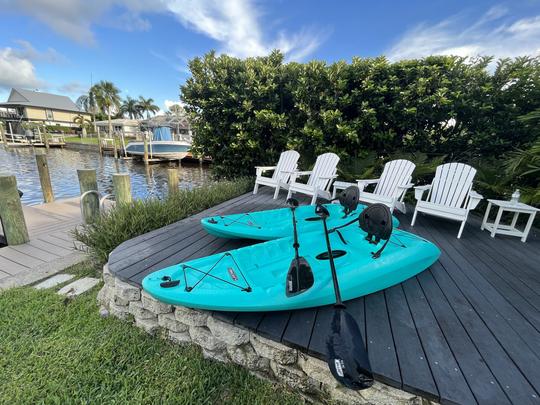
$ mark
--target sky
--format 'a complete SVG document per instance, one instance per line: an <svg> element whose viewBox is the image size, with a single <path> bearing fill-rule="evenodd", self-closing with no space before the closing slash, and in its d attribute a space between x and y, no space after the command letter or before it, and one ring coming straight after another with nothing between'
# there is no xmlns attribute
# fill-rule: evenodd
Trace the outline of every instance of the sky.
<svg viewBox="0 0 540 405"><path fill-rule="evenodd" d="M111 81L119 87L123 97L151 97L162 110L179 100L179 87L189 76L188 61L211 50L239 57L264 55L275 49L280 49L289 61L323 60L330 63L339 60L350 61L353 56L370 57L384 55L392 61L438 54L449 54L463 56L490 55L497 57L509 57L540 54L540 0L487 1L483 0L409 0L405 1L327 0L79 0L0 0L0 101L6 100L12 87L20 87L68 95L74 100L87 91L91 84L101 80Z"/></svg>

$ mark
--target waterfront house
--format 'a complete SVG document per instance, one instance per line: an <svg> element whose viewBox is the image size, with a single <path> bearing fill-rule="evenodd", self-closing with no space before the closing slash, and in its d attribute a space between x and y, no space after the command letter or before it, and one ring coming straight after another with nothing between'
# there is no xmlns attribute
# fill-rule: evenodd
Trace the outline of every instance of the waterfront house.
<svg viewBox="0 0 540 405"><path fill-rule="evenodd" d="M135 137L140 131L140 122L136 119L132 119L118 118L116 119L112 119L111 122L113 133L122 133L128 137ZM102 134L108 133L109 129L109 120L104 120L102 121L96 121L95 123L96 127L100 130Z"/></svg>
<svg viewBox="0 0 540 405"><path fill-rule="evenodd" d="M5 121L5 125L7 133L20 134L24 133L23 123L28 122L39 123L50 127L69 128L78 129L79 125L73 122L76 116L81 114L91 121L91 114L81 111L77 106L69 97L60 95L17 88L13 88L6 102L0 104L0 120Z"/></svg>

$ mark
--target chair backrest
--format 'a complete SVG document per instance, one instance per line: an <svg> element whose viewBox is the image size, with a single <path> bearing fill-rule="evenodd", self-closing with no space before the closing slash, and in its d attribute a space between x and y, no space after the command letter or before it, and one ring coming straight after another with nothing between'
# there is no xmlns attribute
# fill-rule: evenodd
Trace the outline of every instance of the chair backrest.
<svg viewBox="0 0 540 405"><path fill-rule="evenodd" d="M284 182L288 182L290 176L290 172L297 170L297 163L300 156L299 153L293 150L289 150L281 153L280 157L273 174L271 179L278 180L278 179Z"/></svg>
<svg viewBox="0 0 540 405"><path fill-rule="evenodd" d="M337 171L337 166L339 162L340 158L336 154L332 153L326 153L318 156L307 184L311 186L316 187L321 190L326 190L330 185L331 181L330 177L334 176Z"/></svg>
<svg viewBox="0 0 540 405"><path fill-rule="evenodd" d="M386 163L382 173L375 189L374 194L395 198L399 198L404 190L397 187L402 186L410 183L414 169L416 167L414 163L408 160L402 159L398 159Z"/></svg>
<svg viewBox="0 0 540 405"><path fill-rule="evenodd" d="M476 173L476 169L468 165L461 163L447 163L437 167L428 199L430 202L450 207L458 208L462 207L472 187L473 180Z"/></svg>

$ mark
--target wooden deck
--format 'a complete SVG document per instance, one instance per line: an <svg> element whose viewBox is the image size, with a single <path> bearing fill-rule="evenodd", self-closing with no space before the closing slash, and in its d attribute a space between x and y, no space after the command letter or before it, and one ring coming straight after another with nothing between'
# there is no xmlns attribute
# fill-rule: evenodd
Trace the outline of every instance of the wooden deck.
<svg viewBox="0 0 540 405"><path fill-rule="evenodd" d="M440 260L418 276L386 290L348 302L348 309L356 317L364 336L374 373L379 381L445 403L519 404L540 403L540 235L531 234L527 243L520 242L518 238L502 237L490 238L488 233L479 229L480 223L477 218L470 218L461 240L456 239L458 223L420 215L414 228L410 229L410 215L398 215L402 228L424 236L438 245L442 252ZM120 279L139 286L144 276L153 271L176 263L243 246L255 242L219 239L207 234L200 225L199 219L217 213L231 213L262 210L284 205L284 194L276 202L268 191L262 191L257 195L246 194L192 217L128 241L118 247L110 255L109 268ZM248 328L264 336L297 348L318 357L322 357L331 311L330 306L311 309L268 313L213 313L219 318Z"/></svg>
<svg viewBox="0 0 540 405"><path fill-rule="evenodd" d="M21 245L0 247L0 289L29 284L48 276L84 259L85 255L76 249L71 232L81 221L79 198L73 198L35 206L22 206L30 238L30 242Z"/></svg>

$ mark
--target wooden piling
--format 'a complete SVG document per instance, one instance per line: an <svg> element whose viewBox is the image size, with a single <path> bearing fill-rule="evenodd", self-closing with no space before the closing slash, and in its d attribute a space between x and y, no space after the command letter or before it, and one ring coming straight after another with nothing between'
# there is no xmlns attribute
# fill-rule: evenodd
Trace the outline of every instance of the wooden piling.
<svg viewBox="0 0 540 405"><path fill-rule="evenodd" d="M30 241L21 202L17 186L16 177L11 175L0 175L0 219L2 223L4 234L8 245L18 245L26 243Z"/></svg>
<svg viewBox="0 0 540 405"><path fill-rule="evenodd" d="M46 154L41 151L36 151L35 157L39 175L43 196L45 203L49 203L54 201L54 197L48 165L47 158Z"/></svg>
<svg viewBox="0 0 540 405"><path fill-rule="evenodd" d="M97 127L97 137L99 152L101 156L103 153L102 149L102 145L100 133L100 129L101 128Z"/></svg>
<svg viewBox="0 0 540 405"><path fill-rule="evenodd" d="M88 191L94 191L91 193L86 194L81 202L83 219L85 223L93 223L99 215L99 198L97 182L96 169L78 169L77 171L80 187L81 196Z"/></svg>
<svg viewBox="0 0 540 405"><path fill-rule="evenodd" d="M113 184L115 199L117 205L123 204L127 204L132 202L130 175L127 173L117 173L113 175Z"/></svg>
<svg viewBox="0 0 540 405"><path fill-rule="evenodd" d="M168 191L169 195L171 195L177 192L178 192L178 188L179 180L178 170L175 168L170 168L167 170L168 178Z"/></svg>
<svg viewBox="0 0 540 405"><path fill-rule="evenodd" d="M117 159L118 159L119 156L118 155L117 144L116 139L113 134L112 137L113 142L114 158Z"/></svg>
<svg viewBox="0 0 540 405"><path fill-rule="evenodd" d="M6 145L7 148L7 138L5 134L5 131L3 123L4 122L0 122L0 141Z"/></svg>
<svg viewBox="0 0 540 405"><path fill-rule="evenodd" d="M144 133L143 141L144 143L144 154L143 159L145 164L148 164L148 138L146 133Z"/></svg>

